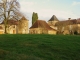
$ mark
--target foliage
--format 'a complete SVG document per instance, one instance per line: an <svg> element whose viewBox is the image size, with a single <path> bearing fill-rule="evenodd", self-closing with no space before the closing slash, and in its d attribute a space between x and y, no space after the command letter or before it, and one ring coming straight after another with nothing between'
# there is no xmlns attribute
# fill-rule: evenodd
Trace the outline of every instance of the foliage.
<svg viewBox="0 0 80 60"><path fill-rule="evenodd" d="M23 34L25 35L0 35L0 60L80 60L80 36L76 35L78 36L74 35L64 35L66 36L62 35L47 35L43 34L41 35L31 34L33 35L27 34L29 35Z"/></svg>
<svg viewBox="0 0 80 60"><path fill-rule="evenodd" d="M33 11L32 18L32 26L36 21L37 19L38 21L38 14L34 12Z"/></svg>

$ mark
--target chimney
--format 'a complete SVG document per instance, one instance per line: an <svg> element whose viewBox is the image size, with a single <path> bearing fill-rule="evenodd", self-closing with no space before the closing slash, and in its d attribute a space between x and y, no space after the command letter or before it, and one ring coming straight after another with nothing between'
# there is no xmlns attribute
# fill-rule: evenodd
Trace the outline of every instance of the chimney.
<svg viewBox="0 0 80 60"><path fill-rule="evenodd" d="M71 18L68 18L68 20L71 20Z"/></svg>

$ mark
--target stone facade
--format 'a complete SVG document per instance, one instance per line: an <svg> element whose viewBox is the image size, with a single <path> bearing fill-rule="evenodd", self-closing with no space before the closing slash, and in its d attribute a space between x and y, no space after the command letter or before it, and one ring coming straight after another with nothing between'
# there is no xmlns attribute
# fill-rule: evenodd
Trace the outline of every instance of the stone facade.
<svg viewBox="0 0 80 60"><path fill-rule="evenodd" d="M22 17L19 21L13 20L8 20L8 24L6 30L8 34L28 34L29 33L28 29L29 31L28 27L29 29L28 24L28 20L24 17ZM0 34L5 34L5 26L3 21L0 25Z"/></svg>
<svg viewBox="0 0 80 60"><path fill-rule="evenodd" d="M80 34L80 19L73 19L69 18L68 20L59 21L56 17L54 14L48 22L49 26L52 28L57 30L57 34L65 34L63 35L70 34L75 34L75 32L79 34Z"/></svg>
<svg viewBox="0 0 80 60"><path fill-rule="evenodd" d="M45 21L41 20L37 20L30 28L29 33L32 34L54 34L55 35L57 31L49 26Z"/></svg>
<svg viewBox="0 0 80 60"><path fill-rule="evenodd" d="M57 27L54 25L59 21L55 15L53 15L48 22L48 25L52 28L56 30L57 30Z"/></svg>
<svg viewBox="0 0 80 60"><path fill-rule="evenodd" d="M7 29L7 33L10 34L17 34L17 26L15 25L10 25Z"/></svg>
<svg viewBox="0 0 80 60"><path fill-rule="evenodd" d="M80 34L80 21L76 19L72 19L70 20L66 20L57 22L55 25L57 28L58 34L65 34L63 35L69 34L73 34L74 36L75 32L79 34Z"/></svg>
<svg viewBox="0 0 80 60"><path fill-rule="evenodd" d="M18 29L18 33L21 34L28 34L29 32L29 25L28 27L29 23L28 25L29 21L24 17L22 17L20 21L19 19Z"/></svg>
<svg viewBox="0 0 80 60"><path fill-rule="evenodd" d="M5 28L3 24L1 24L0 27L0 34L4 34L5 30L4 32Z"/></svg>
<svg viewBox="0 0 80 60"><path fill-rule="evenodd" d="M7 34L16 34L17 32L16 33L17 27L17 22L19 21L12 20L8 20L8 23L6 29ZM5 29L4 20L0 25L0 34L5 34Z"/></svg>

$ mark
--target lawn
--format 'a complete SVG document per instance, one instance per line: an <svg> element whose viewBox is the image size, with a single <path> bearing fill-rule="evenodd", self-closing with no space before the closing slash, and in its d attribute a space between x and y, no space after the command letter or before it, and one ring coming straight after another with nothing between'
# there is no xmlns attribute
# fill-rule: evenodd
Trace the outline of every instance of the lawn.
<svg viewBox="0 0 80 60"><path fill-rule="evenodd" d="M10 34L3 34L5 35L0 35L0 60L80 60L80 36L78 35L48 35L42 34L40 35L34 34L30 35L32 34L24 34L22 35L18 34L14 35Z"/></svg>

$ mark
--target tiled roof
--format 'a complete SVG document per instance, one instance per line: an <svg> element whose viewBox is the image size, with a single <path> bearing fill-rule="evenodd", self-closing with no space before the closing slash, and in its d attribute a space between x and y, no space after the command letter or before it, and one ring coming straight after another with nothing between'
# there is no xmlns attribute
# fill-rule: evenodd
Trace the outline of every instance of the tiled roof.
<svg viewBox="0 0 80 60"><path fill-rule="evenodd" d="M18 21L14 20L8 20L8 24L13 25L18 25Z"/></svg>
<svg viewBox="0 0 80 60"><path fill-rule="evenodd" d="M15 20L11 19L9 21L8 19L8 24L13 25L18 25L19 22L17 21L19 20ZM23 20L28 20L23 16L19 21ZM4 20L3 22L0 24L4 24Z"/></svg>
<svg viewBox="0 0 80 60"><path fill-rule="evenodd" d="M8 24L13 25L18 25L18 21L14 20L8 20ZM0 24L4 24L4 20L3 22Z"/></svg>
<svg viewBox="0 0 80 60"><path fill-rule="evenodd" d="M42 20L37 20L30 28L30 29L35 28L43 28L49 30L56 30L52 28L44 21Z"/></svg>
<svg viewBox="0 0 80 60"><path fill-rule="evenodd" d="M0 28L1 29L3 29L1 25Z"/></svg>
<svg viewBox="0 0 80 60"><path fill-rule="evenodd" d="M57 26L62 25L60 26L70 25L77 24L77 20L75 19L71 19L73 20L68 20L60 21L55 24Z"/></svg>
<svg viewBox="0 0 80 60"><path fill-rule="evenodd" d="M80 18L78 19L77 20L77 24L80 24Z"/></svg>

